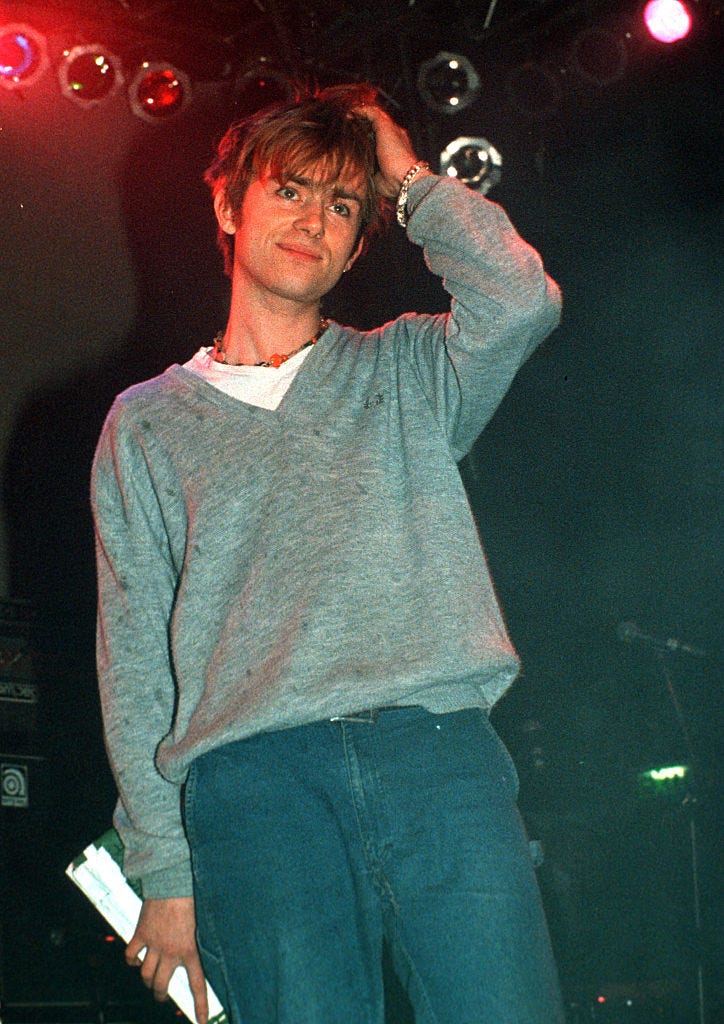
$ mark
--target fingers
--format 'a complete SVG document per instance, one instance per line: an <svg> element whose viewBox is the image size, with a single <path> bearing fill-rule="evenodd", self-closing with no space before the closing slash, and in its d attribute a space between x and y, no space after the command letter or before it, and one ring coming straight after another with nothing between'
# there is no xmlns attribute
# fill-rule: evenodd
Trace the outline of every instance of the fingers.
<svg viewBox="0 0 724 1024"><path fill-rule="evenodd" d="M359 112L371 122L375 131L377 160L379 168L377 179L377 187L383 195L393 199L398 193L401 183L408 170L418 161L407 131L396 123L382 108L375 106L364 106L359 108Z"/></svg>
<svg viewBox="0 0 724 1024"><path fill-rule="evenodd" d="M179 962L166 959L153 949L146 949L142 946L136 953L136 948L141 940L135 941L135 936L133 941L127 948L125 958L130 967L141 967L139 972L145 986L152 990L155 998L160 1001L167 999L169 980Z"/></svg>
<svg viewBox="0 0 724 1024"><path fill-rule="evenodd" d="M148 951L140 968L140 975L146 987L153 991L154 998L158 1001L165 1001L168 997L168 985L177 964L160 956L153 951Z"/></svg>
<svg viewBox="0 0 724 1024"><path fill-rule="evenodd" d="M186 967L191 991L194 999L195 1013L198 1024L206 1024L209 1012L208 1008L207 991L206 981L200 959L197 955L195 958L186 963Z"/></svg>
<svg viewBox="0 0 724 1024"><path fill-rule="evenodd" d="M146 945L136 932L126 948L125 955L126 962L129 966L134 967L140 966L143 960L143 952Z"/></svg>
<svg viewBox="0 0 724 1024"><path fill-rule="evenodd" d="M195 953L182 962L160 956L152 952L148 952L141 963L140 975L144 983L153 993L155 999L160 1002L168 1001L169 986L175 970L180 966L186 970L193 999L196 1019L199 1024L207 1024L209 1011L208 1005L206 980L199 956Z"/></svg>
<svg viewBox="0 0 724 1024"><path fill-rule="evenodd" d="M155 998L160 1001L167 1000L169 983L176 968L182 966L186 970L194 1000L196 1016L199 1024L205 1024L208 1019L208 1009L205 979L195 939L195 916L191 897L160 900L148 900L144 902L136 931L126 947L126 961L132 966L140 966L140 974L145 985L152 990Z"/></svg>
<svg viewBox="0 0 724 1024"><path fill-rule="evenodd" d="M141 933L140 920L133 935L127 944L125 952L125 957L128 963L140 963L139 954L145 946L145 942Z"/></svg>

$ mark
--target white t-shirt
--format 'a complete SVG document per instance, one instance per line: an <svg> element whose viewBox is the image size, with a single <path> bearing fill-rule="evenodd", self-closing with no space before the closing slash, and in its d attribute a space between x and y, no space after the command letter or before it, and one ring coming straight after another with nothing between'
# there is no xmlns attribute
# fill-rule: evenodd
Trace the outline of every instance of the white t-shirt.
<svg viewBox="0 0 724 1024"><path fill-rule="evenodd" d="M272 410L277 408L312 347L308 346L286 361L279 368L244 365L230 365L216 361L213 356L213 347L209 346L200 349L183 367L200 375L211 384L228 395L249 404Z"/></svg>

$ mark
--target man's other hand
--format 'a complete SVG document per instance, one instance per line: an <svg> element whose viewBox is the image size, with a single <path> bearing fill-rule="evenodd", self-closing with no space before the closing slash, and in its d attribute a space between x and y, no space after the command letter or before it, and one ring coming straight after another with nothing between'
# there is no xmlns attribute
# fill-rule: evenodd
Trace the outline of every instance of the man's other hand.
<svg viewBox="0 0 724 1024"><path fill-rule="evenodd" d="M144 901L136 930L126 949L126 961L133 966L140 966L140 973L145 985L152 990L157 1000L165 1000L168 996L168 986L172 975L178 966L183 966L187 973L194 1001L196 1018L200 1024L205 1024L208 1019L208 1009L205 978L196 943L194 902L192 896L183 898L151 899ZM143 961L138 957L143 948L146 952Z"/></svg>

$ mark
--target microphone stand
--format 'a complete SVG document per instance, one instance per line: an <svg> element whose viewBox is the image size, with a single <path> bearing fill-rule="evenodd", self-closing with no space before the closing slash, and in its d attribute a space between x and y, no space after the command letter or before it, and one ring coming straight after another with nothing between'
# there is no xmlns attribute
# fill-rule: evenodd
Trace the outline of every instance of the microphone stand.
<svg viewBox="0 0 724 1024"><path fill-rule="evenodd" d="M703 940L703 932L701 910L698 839L696 812L698 801L690 785L681 807L688 812L692 888L696 949L696 975L698 1024L706 1024L704 985ZM689 760L693 766L696 762L693 745L685 717L683 713L663 651L657 651L656 656L661 668L680 729L683 735Z"/></svg>

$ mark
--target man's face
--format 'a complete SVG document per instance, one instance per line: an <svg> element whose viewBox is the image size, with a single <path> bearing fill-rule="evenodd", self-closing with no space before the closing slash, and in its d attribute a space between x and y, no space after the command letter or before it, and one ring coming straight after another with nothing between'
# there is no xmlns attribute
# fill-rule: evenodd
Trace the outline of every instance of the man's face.
<svg viewBox="0 0 724 1024"><path fill-rule="evenodd" d="M320 300L336 283L342 273L351 266L359 253L362 243L358 238L365 184L363 174L343 172L334 182L324 182L323 168L311 167L310 172L281 181L266 175L254 178L247 187L240 211L234 217L222 192L215 200L217 217L223 230L234 234L233 282L235 288L249 289L259 298L268 302L273 296L304 307L318 305Z"/></svg>

